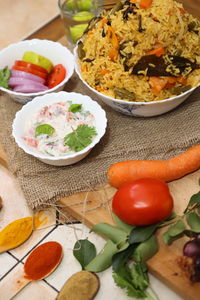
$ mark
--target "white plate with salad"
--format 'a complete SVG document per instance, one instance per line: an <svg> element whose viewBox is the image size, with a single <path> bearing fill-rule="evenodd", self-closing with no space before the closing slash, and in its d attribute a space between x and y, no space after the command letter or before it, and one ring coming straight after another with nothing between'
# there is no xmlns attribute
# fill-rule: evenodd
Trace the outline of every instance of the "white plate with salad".
<svg viewBox="0 0 200 300"><path fill-rule="evenodd" d="M74 59L72 53L67 48L56 42L45 40L34 39L32 40L27 40L12 44L0 51L0 89L8 94L16 101L24 104L30 101L35 97L51 92L63 90L65 84L73 74L74 70Z"/></svg>

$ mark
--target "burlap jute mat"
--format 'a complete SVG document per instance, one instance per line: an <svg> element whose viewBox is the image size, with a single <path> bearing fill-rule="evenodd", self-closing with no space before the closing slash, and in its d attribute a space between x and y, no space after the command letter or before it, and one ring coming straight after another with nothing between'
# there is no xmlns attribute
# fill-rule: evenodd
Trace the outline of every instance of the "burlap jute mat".
<svg viewBox="0 0 200 300"><path fill-rule="evenodd" d="M17 177L30 207L38 209L45 203L54 203L62 197L71 195L78 192L91 190L96 186L106 183L106 171L111 164L118 161L132 159L165 159L178 154L185 150L191 146L200 143L200 89L198 89L182 104L172 111L160 116L149 118L139 118L129 117L116 112L108 107L101 104L106 111L108 122L107 132L100 142L90 153L86 158L74 165L62 167L56 167L45 164L35 158L28 155L18 148L11 134L11 126L16 112L22 107L21 104L15 102L5 95L0 96L0 140L7 153L9 168ZM73 91L91 95L94 100L96 100L94 96L86 89L78 79L74 76L68 83L65 88L68 91Z"/></svg>

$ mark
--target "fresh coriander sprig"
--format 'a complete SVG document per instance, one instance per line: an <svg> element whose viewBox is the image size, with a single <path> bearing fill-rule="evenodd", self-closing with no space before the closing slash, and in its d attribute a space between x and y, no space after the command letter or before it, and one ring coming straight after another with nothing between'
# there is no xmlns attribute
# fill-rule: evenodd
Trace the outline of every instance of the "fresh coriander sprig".
<svg viewBox="0 0 200 300"><path fill-rule="evenodd" d="M7 66L6 67L0 70L0 86L4 88L9 88L8 82L11 74L11 72Z"/></svg>
<svg viewBox="0 0 200 300"><path fill-rule="evenodd" d="M97 135L96 129L87 125L79 125L76 130L75 130L64 137L64 144L65 146L69 146L70 150L77 152L78 152L82 150L88 146L92 142L92 138Z"/></svg>

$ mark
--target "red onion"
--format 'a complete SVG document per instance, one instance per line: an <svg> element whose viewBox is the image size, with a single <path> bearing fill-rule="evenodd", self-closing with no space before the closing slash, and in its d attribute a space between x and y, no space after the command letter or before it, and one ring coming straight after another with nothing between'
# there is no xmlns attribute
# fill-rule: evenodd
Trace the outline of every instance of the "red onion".
<svg viewBox="0 0 200 300"><path fill-rule="evenodd" d="M191 241L189 241L185 244L183 249L183 253L185 256L192 257L200 255L200 244L195 241L195 239Z"/></svg>
<svg viewBox="0 0 200 300"><path fill-rule="evenodd" d="M12 69L11 72L11 77L15 77L29 79L37 82L44 83L45 81L46 80L36 75L26 72L15 70Z"/></svg>
<svg viewBox="0 0 200 300"><path fill-rule="evenodd" d="M14 87L20 85L28 85L43 84L41 81L41 83L33 80L20 77L10 77L8 84L9 82L9 86Z"/></svg>
<svg viewBox="0 0 200 300"><path fill-rule="evenodd" d="M48 90L48 87L42 84L38 83L36 83L32 84L18 85L14 87L13 91L17 92L26 93L32 93L39 92L43 91Z"/></svg>

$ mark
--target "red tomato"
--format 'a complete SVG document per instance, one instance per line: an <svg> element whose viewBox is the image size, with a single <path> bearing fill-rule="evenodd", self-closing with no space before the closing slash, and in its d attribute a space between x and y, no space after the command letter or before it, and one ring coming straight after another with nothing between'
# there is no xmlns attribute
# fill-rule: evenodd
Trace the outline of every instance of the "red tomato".
<svg viewBox="0 0 200 300"><path fill-rule="evenodd" d="M167 184L157 179L149 178L143 178L122 185L119 189L115 194L113 198L112 204L112 208L115 214L123 221L129 224L139 226L143 226L153 224L161 221L169 217L172 211L173 207L173 199L171 195Z"/></svg>
<svg viewBox="0 0 200 300"><path fill-rule="evenodd" d="M33 74L42 78L45 79L47 78L47 73L41 72L37 70L30 68L28 68L20 66L15 66L15 64L12 68L12 69L25 72Z"/></svg>
<svg viewBox="0 0 200 300"><path fill-rule="evenodd" d="M23 61L19 60L15 61L15 66L26 67L24 68L36 70L40 72L42 72L46 74L48 74L47 70L42 67L38 66L38 65Z"/></svg>
<svg viewBox="0 0 200 300"><path fill-rule="evenodd" d="M49 88L53 88L54 87L63 81L65 77L66 73L66 71L63 65L61 64L57 64L59 65L54 66L52 70L49 74L47 78L47 85Z"/></svg>

